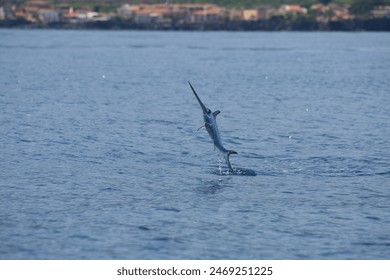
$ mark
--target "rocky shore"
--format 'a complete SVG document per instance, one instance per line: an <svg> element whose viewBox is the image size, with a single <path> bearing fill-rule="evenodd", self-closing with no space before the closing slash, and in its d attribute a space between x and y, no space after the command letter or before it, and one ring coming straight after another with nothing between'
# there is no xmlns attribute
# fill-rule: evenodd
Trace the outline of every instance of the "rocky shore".
<svg viewBox="0 0 390 280"><path fill-rule="evenodd" d="M116 30L158 30L217 31L308 31L390 31L390 18L341 20L337 21L321 22L313 20L290 20L280 17L274 17L268 20L246 21L230 21L206 23L189 23L171 22L168 24L148 22L144 24L136 23L132 21L120 19L113 19L105 21L98 21L78 22L74 23L68 22L32 23L21 19L15 20L8 20L0 21L0 28L44 29L93 29Z"/></svg>

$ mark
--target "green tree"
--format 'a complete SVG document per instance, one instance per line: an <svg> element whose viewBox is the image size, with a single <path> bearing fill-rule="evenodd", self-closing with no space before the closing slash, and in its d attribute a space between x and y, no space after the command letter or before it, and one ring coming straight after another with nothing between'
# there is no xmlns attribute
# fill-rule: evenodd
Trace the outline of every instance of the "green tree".
<svg viewBox="0 0 390 280"><path fill-rule="evenodd" d="M383 0L353 0L352 3L351 8L351 12L355 14L356 15L368 15L372 9L376 6L380 5L384 5L389 1Z"/></svg>

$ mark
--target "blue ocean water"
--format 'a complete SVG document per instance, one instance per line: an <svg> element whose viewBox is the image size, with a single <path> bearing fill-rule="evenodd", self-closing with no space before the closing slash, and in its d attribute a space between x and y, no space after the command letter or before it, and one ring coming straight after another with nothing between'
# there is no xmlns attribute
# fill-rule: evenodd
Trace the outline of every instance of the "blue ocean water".
<svg viewBox="0 0 390 280"><path fill-rule="evenodd" d="M182 32L13 30L2 29L0 36L0 259L389 259L390 251L390 35L386 33L312 33ZM217 117L223 144L239 153L230 157L233 167L251 171L251 176L223 175L226 170L205 130L196 131L202 124L201 110L188 85L189 79L205 104L213 110L222 110Z"/></svg>

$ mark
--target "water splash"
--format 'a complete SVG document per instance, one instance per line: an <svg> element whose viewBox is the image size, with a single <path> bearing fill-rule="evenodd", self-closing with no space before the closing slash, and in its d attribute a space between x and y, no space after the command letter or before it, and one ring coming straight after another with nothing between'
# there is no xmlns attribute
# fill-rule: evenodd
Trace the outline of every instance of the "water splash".
<svg viewBox="0 0 390 280"><path fill-rule="evenodd" d="M222 169L220 165L219 168L219 169L212 172L214 174L220 176L257 176L257 175L256 171L250 169L240 168L234 168L233 171L229 170L225 169L227 170Z"/></svg>
<svg viewBox="0 0 390 280"><path fill-rule="evenodd" d="M233 170L225 169L223 169L223 165L225 162L223 155L223 154L218 151L218 171L214 172L213 173L220 176L257 176L257 174L254 170L242 168L236 168L232 165Z"/></svg>
<svg viewBox="0 0 390 280"><path fill-rule="evenodd" d="M223 175L222 164L223 162L220 156L219 156L218 160L219 164L219 175Z"/></svg>
<svg viewBox="0 0 390 280"><path fill-rule="evenodd" d="M233 171L234 174L231 175L242 176L257 176L257 174L254 170L242 168L235 168Z"/></svg>

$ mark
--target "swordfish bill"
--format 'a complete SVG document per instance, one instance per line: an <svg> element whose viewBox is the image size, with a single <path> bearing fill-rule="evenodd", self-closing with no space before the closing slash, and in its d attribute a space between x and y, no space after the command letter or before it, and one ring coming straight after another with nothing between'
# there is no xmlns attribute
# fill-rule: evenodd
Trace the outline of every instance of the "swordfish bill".
<svg viewBox="0 0 390 280"><path fill-rule="evenodd" d="M201 108L203 113L204 125L203 125L206 129L210 137L214 144L214 147L219 150L222 155L224 156L225 160L230 172L234 172L234 171L230 162L229 157L232 154L236 154L238 153L232 150L227 150L222 144L221 139L216 120L216 116L221 112L218 110L213 112L203 104L203 103L194 89L190 82L188 82Z"/></svg>

